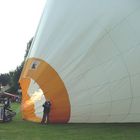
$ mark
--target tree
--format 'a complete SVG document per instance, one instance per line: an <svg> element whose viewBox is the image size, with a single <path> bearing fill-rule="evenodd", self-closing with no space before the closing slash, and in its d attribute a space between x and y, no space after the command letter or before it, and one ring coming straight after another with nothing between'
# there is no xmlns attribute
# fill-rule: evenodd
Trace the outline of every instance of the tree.
<svg viewBox="0 0 140 140"><path fill-rule="evenodd" d="M29 53L29 51L31 47L34 37L33 36L27 44L27 48L24 56L24 63Z"/></svg>
<svg viewBox="0 0 140 140"><path fill-rule="evenodd" d="M9 84L10 79L10 75L7 73L3 74L0 74L0 84L3 86L7 86L5 85Z"/></svg>
<svg viewBox="0 0 140 140"><path fill-rule="evenodd" d="M19 83L18 83L23 67L23 62L21 65L17 67L15 71L13 71L9 72L10 76L10 89L6 92L9 92L13 94L18 94L18 92L17 92L20 87L19 88Z"/></svg>

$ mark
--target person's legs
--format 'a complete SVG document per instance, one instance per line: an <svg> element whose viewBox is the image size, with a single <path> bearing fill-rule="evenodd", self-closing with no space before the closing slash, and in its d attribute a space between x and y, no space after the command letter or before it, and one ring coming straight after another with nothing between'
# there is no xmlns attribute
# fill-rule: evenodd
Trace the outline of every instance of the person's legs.
<svg viewBox="0 0 140 140"><path fill-rule="evenodd" d="M3 114L3 122L7 121L6 120L5 110L5 106L3 109L4 109Z"/></svg>
<svg viewBox="0 0 140 140"><path fill-rule="evenodd" d="M41 124L45 124L47 115L46 111L45 113L44 111L42 119Z"/></svg>
<svg viewBox="0 0 140 140"><path fill-rule="evenodd" d="M49 112L47 115L47 124L49 124Z"/></svg>

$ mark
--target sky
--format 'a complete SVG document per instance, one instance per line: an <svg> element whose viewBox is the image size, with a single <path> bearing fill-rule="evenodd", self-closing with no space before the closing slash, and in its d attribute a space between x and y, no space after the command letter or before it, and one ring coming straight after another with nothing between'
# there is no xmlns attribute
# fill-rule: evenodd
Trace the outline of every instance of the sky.
<svg viewBox="0 0 140 140"><path fill-rule="evenodd" d="M25 52L27 45L28 41L35 35L36 30L39 23L40 18L43 11L44 6L46 2L46 0L1 0L0 3L0 73L8 73L8 72L16 69L16 67L20 65L24 58Z"/></svg>

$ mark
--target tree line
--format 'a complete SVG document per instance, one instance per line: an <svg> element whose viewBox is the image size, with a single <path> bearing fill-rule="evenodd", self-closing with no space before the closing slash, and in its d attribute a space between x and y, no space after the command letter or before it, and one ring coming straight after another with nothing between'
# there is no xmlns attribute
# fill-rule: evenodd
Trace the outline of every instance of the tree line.
<svg viewBox="0 0 140 140"><path fill-rule="evenodd" d="M32 37L29 42L28 41L26 51L25 53L23 62L19 65L21 66L17 66L17 67L14 71L10 71L9 73L0 74L0 85L3 86L9 85L11 87L6 91L11 93L14 94L18 94L18 89L20 88L19 81L20 76L23 68L24 64L29 52L29 50L31 46L33 39Z"/></svg>

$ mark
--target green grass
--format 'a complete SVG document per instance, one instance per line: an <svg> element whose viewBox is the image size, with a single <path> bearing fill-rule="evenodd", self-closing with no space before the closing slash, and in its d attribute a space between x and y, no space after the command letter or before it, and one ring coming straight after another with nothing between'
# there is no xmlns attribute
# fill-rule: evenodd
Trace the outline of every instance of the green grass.
<svg viewBox="0 0 140 140"><path fill-rule="evenodd" d="M8 123L1 123L0 126L0 140L140 140L140 124L57 124L41 125L41 124L24 121L21 118L19 111L19 105L14 103L13 107L17 112L17 114L13 121Z"/></svg>

